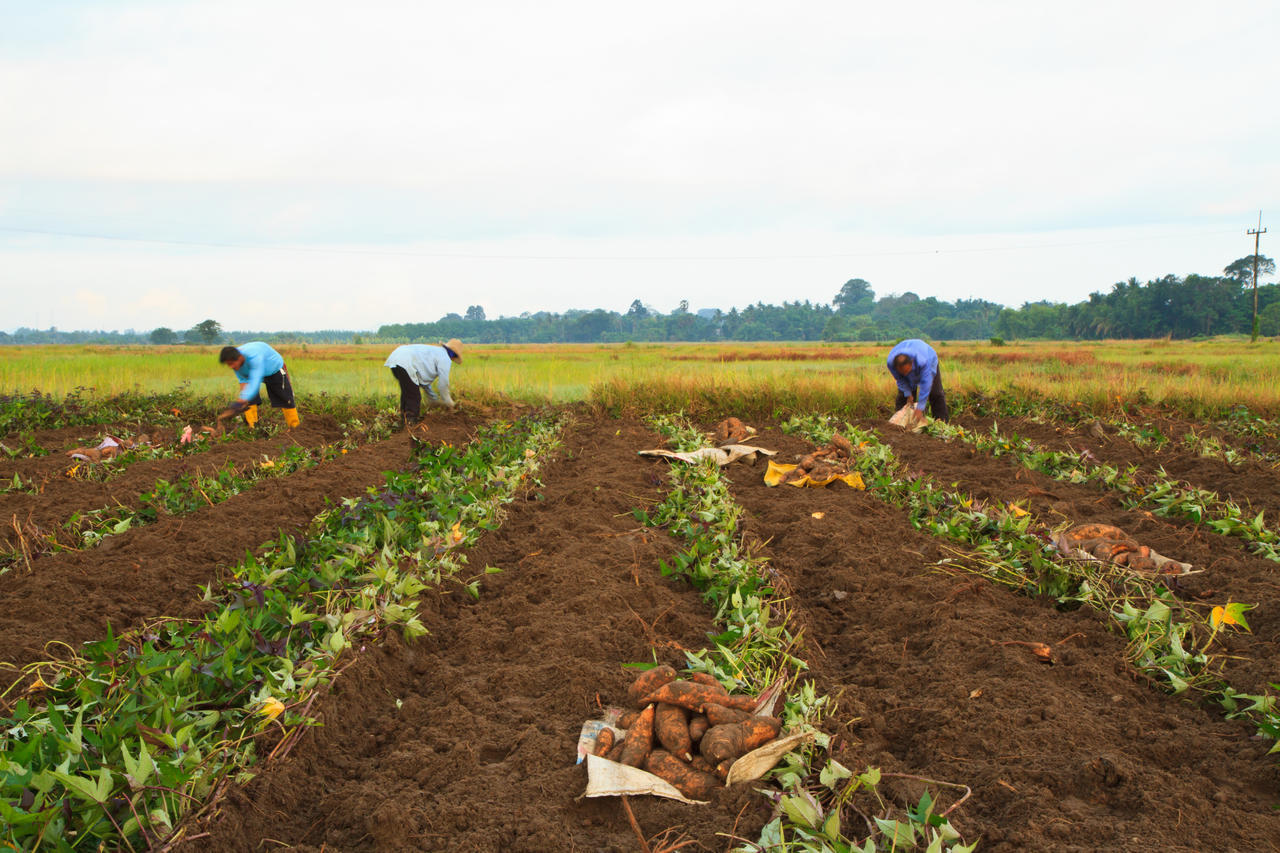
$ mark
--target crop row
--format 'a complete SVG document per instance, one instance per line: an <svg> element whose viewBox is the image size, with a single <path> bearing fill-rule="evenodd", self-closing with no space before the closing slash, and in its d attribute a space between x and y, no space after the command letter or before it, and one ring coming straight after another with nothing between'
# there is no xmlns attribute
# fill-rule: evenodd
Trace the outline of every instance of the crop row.
<svg viewBox="0 0 1280 853"><path fill-rule="evenodd" d="M956 543L962 550L941 564L954 570L974 573L1029 595L1053 598L1064 609L1084 605L1107 614L1128 638L1128 658L1138 670L1176 694L1191 692L1220 705L1229 717L1248 717L1263 736L1280 741L1280 711L1275 694L1244 694L1225 682L1213 644L1222 630L1247 630L1247 604L1229 601L1202 611L1186 604L1158 580L1137 575L1099 561L1076 559L1062 554L1054 544L1053 530L1019 505L989 504L909 471L874 433L846 425L850 437L858 447L857 465L871 493L906 510L913 526ZM825 418L796 418L785 427L821 444L828 442L834 431Z"/></svg>
<svg viewBox="0 0 1280 853"><path fill-rule="evenodd" d="M1280 562L1280 532L1264 523L1264 510L1254 515L1232 501L1224 499L1215 492L1171 477L1161 468L1154 472L1143 472L1135 465L1121 467L1096 460L1088 451L1070 452L1046 449L1016 435L1000 433L997 424L988 432L973 431L935 420L926 428L929 433L945 440L961 440L996 457L1009 455L1029 469L1063 482L1091 483L1118 493L1125 507L1146 509L1159 516L1185 519L1217 533L1242 539L1252 552L1269 560Z"/></svg>
<svg viewBox="0 0 1280 853"><path fill-rule="evenodd" d="M234 568L220 590L205 590L214 612L197 622L162 618L134 631L86 645L71 660L33 665L43 678L0 719L0 812L5 840L23 848L76 849L152 846L169 836L183 815L207 800L227 778L245 779L264 731L276 732L278 754L313 720L307 714L319 690L335 676L342 652L367 643L394 624L409 638L424 632L415 612L420 591L451 579L474 591L474 582L460 578L466 560L457 550L499 524L502 504L530 481L544 452L555 444L556 424L532 419L490 427L465 447L418 445L410 471L389 473L384 484L319 515L306 536L284 538Z"/></svg>
<svg viewBox="0 0 1280 853"><path fill-rule="evenodd" d="M977 845L965 845L944 815L936 812L933 796L926 792L919 804L896 817L888 812L869 816L872 806L854 802L855 796L885 806L877 790L882 773L874 767L856 775L827 754L829 739L815 724L835 709L830 697L818 695L813 683L799 677L808 665L796 656L798 641L792 630L786 591L775 588L777 579L764 560L745 546L738 526L742 510L732 499L721 470L712 461L671 467L672 488L664 501L648 512L636 511L637 518L648 524L662 526L686 542L686 547L661 566L662 574L684 577L714 609L719 632L711 636L712 648L686 654L689 670L710 673L727 686L758 693L774 683L781 688L784 730L812 732L815 743L787 754L772 776L784 793L777 797L779 815L765 826L757 842L737 848L742 853L781 849L802 851L908 849L923 841L929 850L967 853ZM679 452L706 446L706 438L680 417L655 418L653 424ZM847 808L864 818L868 833L860 844L850 838L841 818Z"/></svg>
<svg viewBox="0 0 1280 853"><path fill-rule="evenodd" d="M288 447L275 457L240 466L230 462L208 475L198 470L184 474L172 481L162 478L139 497L138 506L117 505L75 514L54 531L41 531L24 525L20 527L17 545L6 552L0 552L0 575L21 564L32 570L32 561L45 554L96 547L106 538L156 521L162 516L178 516L190 513L204 506L212 506L244 491L263 479L288 475L348 452L348 447L337 444L314 449L295 445Z"/></svg>
<svg viewBox="0 0 1280 853"><path fill-rule="evenodd" d="M1083 424L1096 420L1106 424L1139 446L1161 449L1169 445L1180 446L1197 454L1235 464L1250 458L1273 466L1280 461L1280 422L1256 415L1244 406L1235 406L1227 412L1204 419L1197 429L1189 427L1177 440L1148 423L1138 424L1132 418L1143 418L1144 403L1141 398L1121 403L1118 414L1097 414L1079 402L1067 403L1058 399L1029 395L1002 395L994 398L981 394L957 395L955 412L973 416L1018 417L1041 423ZM1211 429L1238 438L1243 446L1234 446L1211 434ZM1174 418L1186 417L1186 413L1170 410L1168 416Z"/></svg>

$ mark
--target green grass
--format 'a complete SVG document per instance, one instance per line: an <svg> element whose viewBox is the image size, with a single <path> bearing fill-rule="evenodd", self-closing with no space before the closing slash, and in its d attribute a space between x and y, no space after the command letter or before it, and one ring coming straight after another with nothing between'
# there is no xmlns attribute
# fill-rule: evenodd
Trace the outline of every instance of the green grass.
<svg viewBox="0 0 1280 853"><path fill-rule="evenodd" d="M452 387L457 399L481 403L504 399L557 403L589 401L609 410L672 410L773 413L819 410L856 414L883 407L892 400L893 386L883 363L889 344L788 343L466 345L463 363L452 370ZM937 343L947 392L957 398L971 394L1028 396L1078 402L1098 412L1116 408L1119 403L1152 402L1192 415L1220 412L1238 403L1272 418L1280 412L1280 345L1270 339L1251 346L1245 338L1226 337L1202 341L1036 342L994 346L984 342ZM230 397L236 388L231 372L217 363L217 347L0 346L0 394L38 390L60 398L82 387L90 397L132 392L161 393L184 387L195 396ZM394 400L397 387L383 364L391 346L282 346L302 408L313 394Z"/></svg>

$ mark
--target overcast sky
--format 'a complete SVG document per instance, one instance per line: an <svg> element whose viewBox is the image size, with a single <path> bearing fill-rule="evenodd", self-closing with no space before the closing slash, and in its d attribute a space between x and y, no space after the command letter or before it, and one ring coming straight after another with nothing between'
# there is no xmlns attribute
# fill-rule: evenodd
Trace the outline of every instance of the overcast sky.
<svg viewBox="0 0 1280 853"><path fill-rule="evenodd" d="M636 298L666 313L686 298L694 309L802 299L828 303L848 278L867 278L879 296L909 291L942 299L981 298L1015 306L1029 300L1077 301L1129 277L1215 273L1254 250L1248 231L1263 210L1263 255L1280 256L1280 114L1273 94L1280 65L1280 2L1129 2L827 2L475 3L285 0L0 0L0 328L184 329L208 317L234 329L372 329L383 323L430 320L480 304L490 317L571 308L624 310Z"/></svg>

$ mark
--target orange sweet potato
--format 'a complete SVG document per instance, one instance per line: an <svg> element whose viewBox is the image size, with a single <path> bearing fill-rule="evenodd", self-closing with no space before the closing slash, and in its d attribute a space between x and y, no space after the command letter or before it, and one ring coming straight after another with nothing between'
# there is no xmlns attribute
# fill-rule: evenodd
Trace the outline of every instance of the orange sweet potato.
<svg viewBox="0 0 1280 853"><path fill-rule="evenodd" d="M722 780L727 781L728 772L737 758L728 758L715 765L713 772L715 776Z"/></svg>
<svg viewBox="0 0 1280 853"><path fill-rule="evenodd" d="M720 781L712 774L697 770L665 750L655 749L648 756L645 765L647 771L669 782L688 798L704 800L709 799L712 792L721 786Z"/></svg>
<svg viewBox="0 0 1280 853"><path fill-rule="evenodd" d="M639 715L640 711L634 710L623 713L616 723L617 728L624 730L628 729L632 726Z"/></svg>
<svg viewBox="0 0 1280 853"><path fill-rule="evenodd" d="M692 756L693 745L688 726L688 711L680 706L663 703L659 703L656 708L654 722L655 733L658 741L667 751L684 761L688 761Z"/></svg>
<svg viewBox="0 0 1280 853"><path fill-rule="evenodd" d="M644 698L645 703L664 703L677 705L695 712L700 712L704 704L711 702L725 704L731 697L706 685L684 680L675 680L664 684Z"/></svg>
<svg viewBox="0 0 1280 853"><path fill-rule="evenodd" d="M613 746L615 742L615 735L612 729L608 728L603 728L597 735L592 751L594 755L604 757Z"/></svg>
<svg viewBox="0 0 1280 853"><path fill-rule="evenodd" d="M761 716L753 716L743 722L713 726L705 733L700 743L700 753L710 760L718 763L728 759L735 759L777 737L781 729L781 722L777 718Z"/></svg>
<svg viewBox="0 0 1280 853"><path fill-rule="evenodd" d="M701 755L694 755L688 764L696 770L708 773L713 773L715 769L714 765Z"/></svg>
<svg viewBox="0 0 1280 853"><path fill-rule="evenodd" d="M644 698L665 684L677 679L677 673L671 666L661 665L652 668L640 674L628 689L627 698L629 703L636 707L641 708L649 702Z"/></svg>
<svg viewBox="0 0 1280 853"><path fill-rule="evenodd" d="M710 725L708 718L703 714L694 714L690 720L689 727L690 737L693 742L698 743Z"/></svg>
<svg viewBox="0 0 1280 853"><path fill-rule="evenodd" d="M727 693L728 691L723 686L720 681L708 673L699 672L689 675L687 680L710 687L721 693Z"/></svg>
<svg viewBox="0 0 1280 853"><path fill-rule="evenodd" d="M625 738L623 739L617 739L612 747L604 756L608 761L621 762L622 753L625 743Z"/></svg>
<svg viewBox="0 0 1280 853"><path fill-rule="evenodd" d="M749 713L755 713L758 698L744 695L726 694L712 700L717 704Z"/></svg>
<svg viewBox="0 0 1280 853"><path fill-rule="evenodd" d="M745 711L727 707L716 703L707 703L704 707L704 713L708 719L711 726L721 725L729 723L737 723L747 719L750 715Z"/></svg>
<svg viewBox="0 0 1280 853"><path fill-rule="evenodd" d="M635 722L628 730L623 740L623 748L620 762L635 767L641 767L652 747L655 710L656 706L651 704L644 709Z"/></svg>

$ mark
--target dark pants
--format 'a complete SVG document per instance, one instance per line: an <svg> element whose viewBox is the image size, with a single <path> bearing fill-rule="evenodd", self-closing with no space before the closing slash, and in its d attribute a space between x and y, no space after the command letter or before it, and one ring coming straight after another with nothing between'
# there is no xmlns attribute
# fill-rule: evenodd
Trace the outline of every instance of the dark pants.
<svg viewBox="0 0 1280 853"><path fill-rule="evenodd" d="M398 382L400 387L400 411L402 419L406 424L414 424L420 420L421 397L421 389L409 376L406 370L402 367L397 366L391 368L391 372Z"/></svg>
<svg viewBox="0 0 1280 853"><path fill-rule="evenodd" d="M935 375L928 399L928 407L931 417L947 422L949 414L942 382L940 369ZM894 410L899 410L906 404L908 397L898 390L895 401ZM916 393L920 391L917 386Z"/></svg>
<svg viewBox="0 0 1280 853"><path fill-rule="evenodd" d="M294 395L290 380L287 373L287 368L282 366L280 370L273 374L263 377L263 384L267 390L268 398L274 408L295 409ZM262 401L260 389L255 389L255 396L247 401L250 405L260 405Z"/></svg>

